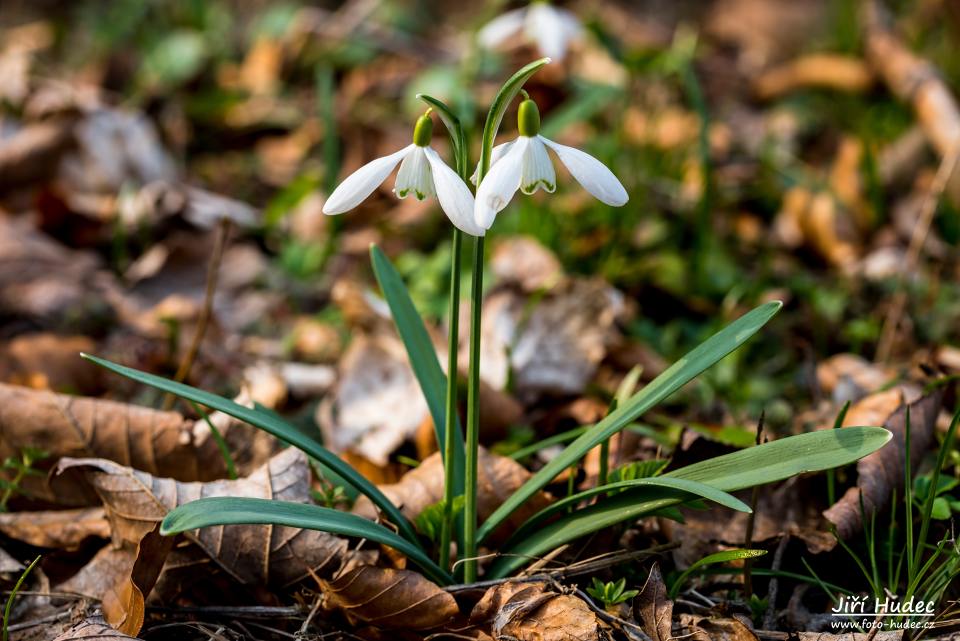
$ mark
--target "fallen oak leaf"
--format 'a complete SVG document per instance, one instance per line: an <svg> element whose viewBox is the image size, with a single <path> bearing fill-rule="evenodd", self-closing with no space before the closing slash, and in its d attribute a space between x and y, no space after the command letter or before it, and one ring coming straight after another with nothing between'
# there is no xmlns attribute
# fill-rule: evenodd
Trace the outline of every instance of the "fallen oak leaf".
<svg viewBox="0 0 960 641"><path fill-rule="evenodd" d="M368 565L362 565L339 574L332 580L321 580L325 608L341 611L352 624L360 622L387 629L426 630L440 627L454 618L459 612L455 598L417 572L401 569L384 568Z"/></svg>
<svg viewBox="0 0 960 641"><path fill-rule="evenodd" d="M941 388L909 404L903 404L884 421L883 426L893 434L891 441L884 447L859 460L856 467L858 475L857 485L850 488L837 502L822 514L836 526L838 535L843 539L849 539L862 529L864 518L868 519L887 504L895 488L899 490L898 495L903 495L904 467L906 458L905 441L907 413L910 413L910 466L914 471L931 445L937 417L941 408L943 392Z"/></svg>

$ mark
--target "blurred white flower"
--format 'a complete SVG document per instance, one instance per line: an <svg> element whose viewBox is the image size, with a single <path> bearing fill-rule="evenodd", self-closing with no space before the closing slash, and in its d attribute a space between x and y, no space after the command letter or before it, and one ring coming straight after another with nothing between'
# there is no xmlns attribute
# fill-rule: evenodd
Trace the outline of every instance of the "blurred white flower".
<svg viewBox="0 0 960 641"><path fill-rule="evenodd" d="M496 146L491 153L491 167L477 189L474 214L475 223L488 230L498 213L507 206L518 189L528 195L540 188L549 193L555 192L556 174L546 148L552 149L562 163L579 183L598 200L612 206L623 206L628 200L628 194L616 176L601 162L583 151L554 142L539 134L540 126L539 112L535 103L527 97L521 104L518 113L519 135L516 140ZM473 179L476 183L476 172Z"/></svg>
<svg viewBox="0 0 960 641"><path fill-rule="evenodd" d="M521 33L530 41L536 44L542 54L558 61L563 59L571 42L579 38L583 30L579 20L574 14L566 10L554 7L544 0L534 0L527 7L506 12L483 26L478 33L478 42L485 48L495 48L516 34Z"/></svg>
<svg viewBox="0 0 960 641"><path fill-rule="evenodd" d="M389 176L399 163L400 167L393 192L402 199L413 193L419 201L431 196L436 196L443 211L455 226L466 233L475 236L484 236L485 229L477 225L473 220L474 200L468 187L429 145L432 135L432 123L429 112L417 120L412 144L392 154L371 161L346 178L333 192L324 204L323 212L328 215L340 214L353 209L373 193Z"/></svg>

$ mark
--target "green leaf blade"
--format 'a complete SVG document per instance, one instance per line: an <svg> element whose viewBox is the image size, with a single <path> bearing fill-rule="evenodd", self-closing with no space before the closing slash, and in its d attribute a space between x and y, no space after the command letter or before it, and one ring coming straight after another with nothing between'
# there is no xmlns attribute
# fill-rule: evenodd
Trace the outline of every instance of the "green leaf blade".
<svg viewBox="0 0 960 641"><path fill-rule="evenodd" d="M441 453L445 452L445 439L444 430L446 415L446 391L448 380L441 367L431 340L425 326L410 297L399 273L379 247L372 245L370 251L374 273L390 308L394 322L406 349L411 366L426 401L433 420L436 439ZM458 420L454 435L454 477L453 482L456 493L463 493L465 461L463 433Z"/></svg>
<svg viewBox="0 0 960 641"><path fill-rule="evenodd" d="M778 302L771 302L760 306L736 320L687 354L614 411L565 448L561 454L552 460L532 477L493 513L478 531L478 537L481 542L494 531L511 513L565 469L584 456L588 451L620 430L738 347L754 334L778 312L782 305Z"/></svg>
<svg viewBox="0 0 960 641"><path fill-rule="evenodd" d="M453 578L433 562L420 548L381 525L353 514L314 505L255 498L225 497L204 498L179 506L167 514L161 525L161 534L168 535L211 526L249 524L269 524L324 531L340 535L366 539L392 547L403 553L420 567L433 580L441 584L450 584Z"/></svg>

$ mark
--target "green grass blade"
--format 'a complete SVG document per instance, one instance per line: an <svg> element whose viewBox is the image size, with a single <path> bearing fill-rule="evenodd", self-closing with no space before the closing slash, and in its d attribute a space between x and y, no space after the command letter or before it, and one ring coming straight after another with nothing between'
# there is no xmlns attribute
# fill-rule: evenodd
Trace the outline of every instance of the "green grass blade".
<svg viewBox="0 0 960 641"><path fill-rule="evenodd" d="M788 437L707 460L667 473L664 477L681 478L697 481L728 492L782 480L798 474L824 470L851 463L884 446L891 438L891 433L880 427L847 427L836 430L825 430Z"/></svg>
<svg viewBox="0 0 960 641"><path fill-rule="evenodd" d="M414 527L380 490L351 466L327 449L316 439L297 427L281 419L273 412L251 409L219 396L151 374L117 364L91 355L81 354L83 358L114 372L131 379L224 413L250 424L301 450L334 471L373 502L398 528L403 537L419 546L419 542Z"/></svg>
<svg viewBox="0 0 960 641"><path fill-rule="evenodd" d="M513 541L521 539L545 520L593 496L617 490L630 490L642 487L663 488L683 491L695 496L708 499L728 508L743 512L751 512L750 506L732 495L705 484L685 479L662 477L651 477L611 483L586 490L572 495L554 503L530 517L512 534L507 546Z"/></svg>
<svg viewBox="0 0 960 641"><path fill-rule="evenodd" d="M7 641L9 633L9 621L13 603L20 589L27 577L42 558L39 554L21 574L12 589L5 604L2 625L2 637L3 641Z"/></svg>
<svg viewBox="0 0 960 641"><path fill-rule="evenodd" d="M742 344L772 318L783 304L777 302L770 302L755 309L730 324L675 363L636 394L571 444L532 477L493 513L478 531L478 537L481 542L521 505L565 469L581 458L591 449L623 428Z"/></svg>
<svg viewBox="0 0 960 641"><path fill-rule="evenodd" d="M676 598L680 588L689 575L698 569L706 566L724 563L735 560L748 559L756 558L767 554L767 550L755 549L734 549L723 551L703 557L698 560L691 565L678 577L669 590L668 595L670 599Z"/></svg>
<svg viewBox="0 0 960 641"><path fill-rule="evenodd" d="M686 467L657 478L678 478L696 481L726 492L774 482L802 473L822 470L848 464L882 447L892 436L887 430L877 427L849 427L838 430L827 430L789 437L722 456ZM686 492L664 488L644 488L625 492L544 526L504 552L508 555L497 560L490 569L490 578L502 578L533 559L582 536L627 520L635 519L657 510L684 502L691 496Z"/></svg>
<svg viewBox="0 0 960 641"><path fill-rule="evenodd" d="M385 527L356 515L320 506L265 499L230 497L214 497L200 499L180 506L168 513L161 524L161 534L168 535L209 526L243 524L269 524L324 531L339 535L363 538L392 547L403 553L420 567L429 578L441 584L450 584L453 578L433 562L420 547L411 543Z"/></svg>
<svg viewBox="0 0 960 641"><path fill-rule="evenodd" d="M396 326L406 349L411 366L426 400L433 420L436 437L440 452L445 452L444 430L446 415L446 399L447 377L442 370L433 345L422 319L418 313L398 272L378 246L372 244L370 251L373 270L389 306ZM457 427L454 431L455 445L454 450L454 475L453 483L457 493L462 493L464 464L464 445L462 429L457 421Z"/></svg>

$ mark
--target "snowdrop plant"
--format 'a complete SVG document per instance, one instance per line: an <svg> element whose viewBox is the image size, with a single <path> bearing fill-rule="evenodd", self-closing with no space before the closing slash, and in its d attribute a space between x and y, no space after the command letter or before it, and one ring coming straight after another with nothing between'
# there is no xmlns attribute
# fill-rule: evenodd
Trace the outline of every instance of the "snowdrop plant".
<svg viewBox="0 0 960 641"><path fill-rule="evenodd" d="M479 44L485 48L491 49L497 47L515 35L522 34L529 41L536 45L541 54L555 60L560 61L565 57L570 44L582 35L583 29L579 20L573 13L553 6L545 0L534 0L527 7L509 11L495 18L481 28L477 35Z"/></svg>
<svg viewBox="0 0 960 641"><path fill-rule="evenodd" d="M420 97L437 112L450 133L457 171L451 170L429 147L433 127L429 111L416 122L412 145L365 165L337 187L324 207L328 214L342 213L361 203L401 164L395 191L399 197L436 195L441 207L454 223L450 311L450 351L446 376L443 372L428 333L398 273L378 247L370 249L373 266L431 414L444 461L445 493L442 510L439 555L432 557L424 535L382 491L308 432L259 405L252 408L183 384L93 357L85 357L115 372L254 425L302 451L371 500L389 526L328 507L266 499L231 497L204 498L175 508L163 519L161 534L175 534L213 525L267 524L314 529L376 542L399 550L435 582L448 585L455 580L449 556L455 516L462 494L463 514L457 550L465 583L477 580L477 547L561 473L746 341L775 315L781 304L766 303L735 320L621 403L597 424L591 426L514 492L481 525L477 519L480 327L485 229L517 191L554 190L556 178L546 150L552 149L580 183L603 202L614 205L626 203L628 195L613 174L594 158L540 137L537 107L525 94L520 107L518 139L495 155L493 142L506 111L529 78L550 60L544 58L521 69L502 86L486 116L476 177L478 199L475 203L467 186L468 150L464 130L450 108L426 94ZM524 521L500 548L501 555L486 571L489 578L502 578L560 546L597 531L678 505L706 499L734 510L751 510L728 492L780 480L796 474L844 465L880 448L891 436L884 429L848 427L842 430L825 430L783 439L685 467L657 477L622 480L598 486L557 501ZM456 388L460 247L465 233L474 236L466 436L458 429Z"/></svg>

